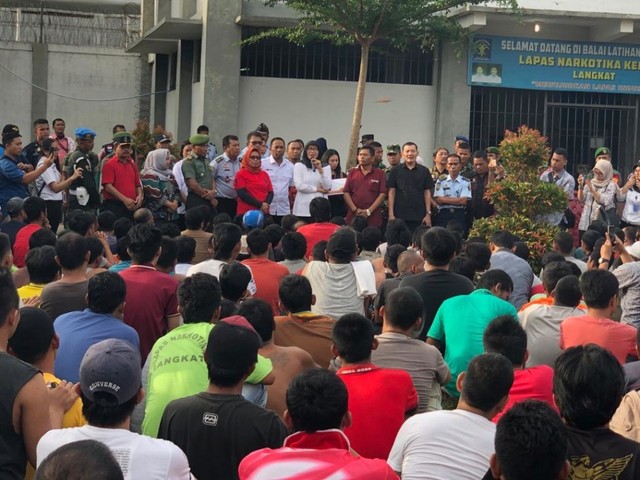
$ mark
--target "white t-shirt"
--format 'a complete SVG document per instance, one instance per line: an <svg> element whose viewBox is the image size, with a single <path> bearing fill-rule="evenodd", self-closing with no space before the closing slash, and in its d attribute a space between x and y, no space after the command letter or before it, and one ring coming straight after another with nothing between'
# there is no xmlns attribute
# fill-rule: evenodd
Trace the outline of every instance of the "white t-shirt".
<svg viewBox="0 0 640 480"><path fill-rule="evenodd" d="M187 278L197 273L207 273L219 279L220 272L223 265L227 264L227 262L214 259L210 259L191 266L186 274ZM247 289L252 296L258 291L253 276L252 276ZM245 265L250 271L252 273L249 266Z"/></svg>
<svg viewBox="0 0 640 480"><path fill-rule="evenodd" d="M440 480L444 479L467 480L477 480L483 477L489 467L489 460L494 451L495 425L489 420L479 415L463 410L450 411L437 411L415 415L405 422L398 433L387 462L394 471L401 472L403 480Z"/></svg>
<svg viewBox="0 0 640 480"><path fill-rule="evenodd" d="M143 479L147 480L182 479L192 479L187 458L180 448L169 441L147 437L124 429L101 428L87 425L82 427L51 430L42 437L37 446L37 461L38 467L51 452L62 446L72 442L91 439L105 444L113 453L123 472L125 480L132 480Z"/></svg>
<svg viewBox="0 0 640 480"><path fill-rule="evenodd" d="M50 188L49 184L53 182L58 183L61 179L61 175L56 166L53 163L49 168L42 173L37 179L35 183L38 193L42 189L39 197L46 201L63 201L63 193L61 192L56 193ZM46 157L42 157L37 164L37 168L44 163Z"/></svg>

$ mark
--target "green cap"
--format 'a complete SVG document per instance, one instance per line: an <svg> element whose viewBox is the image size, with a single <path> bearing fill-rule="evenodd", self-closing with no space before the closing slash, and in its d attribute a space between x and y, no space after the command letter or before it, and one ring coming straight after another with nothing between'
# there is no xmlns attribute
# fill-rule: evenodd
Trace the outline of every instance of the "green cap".
<svg viewBox="0 0 640 480"><path fill-rule="evenodd" d="M189 139L189 142L193 145L204 145L208 143L209 141L209 136L201 134L194 134L196 135L192 135Z"/></svg>
<svg viewBox="0 0 640 480"><path fill-rule="evenodd" d="M126 132L119 132L113 135L113 139L114 143L123 144L131 144L132 142L132 137L130 133Z"/></svg>
<svg viewBox="0 0 640 480"><path fill-rule="evenodd" d="M486 148L485 152L488 154L494 154L499 155L500 152L498 147L492 146L487 148Z"/></svg>
<svg viewBox="0 0 640 480"><path fill-rule="evenodd" d="M397 154L401 152L401 148L400 145L396 144L391 144L393 145L389 145L386 147L386 151L388 154L391 153Z"/></svg>
<svg viewBox="0 0 640 480"><path fill-rule="evenodd" d="M601 155L611 155L611 150L606 147L602 146L604 147L600 147L595 151L595 155L594 158L596 158Z"/></svg>

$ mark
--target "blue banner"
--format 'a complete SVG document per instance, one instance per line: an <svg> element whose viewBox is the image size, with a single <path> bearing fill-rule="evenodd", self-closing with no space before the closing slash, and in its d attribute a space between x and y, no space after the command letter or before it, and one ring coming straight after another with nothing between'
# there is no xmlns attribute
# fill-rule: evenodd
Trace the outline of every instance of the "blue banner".
<svg viewBox="0 0 640 480"><path fill-rule="evenodd" d="M474 36L471 41L468 59L468 85L529 89L638 94L640 90L640 46L633 44L620 44L585 42L490 36Z"/></svg>

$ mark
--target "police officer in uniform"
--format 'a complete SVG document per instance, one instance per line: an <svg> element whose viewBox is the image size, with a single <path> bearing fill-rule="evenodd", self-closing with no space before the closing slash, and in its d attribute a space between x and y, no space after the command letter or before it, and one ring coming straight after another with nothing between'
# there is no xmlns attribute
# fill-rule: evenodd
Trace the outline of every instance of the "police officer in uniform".
<svg viewBox="0 0 640 480"><path fill-rule="evenodd" d="M199 206L206 206L210 208L209 217L212 218L216 213L216 208L217 204L215 184L213 178L209 160L207 158L209 138L207 135L197 134L190 137L190 142L193 146L193 150L186 158L182 166L182 170L188 190L186 205L186 210Z"/></svg>
<svg viewBox="0 0 640 480"><path fill-rule="evenodd" d="M455 221L462 225L466 233L468 230L466 218L466 208L467 204L472 197L470 181L460 175L461 165L461 160L458 154L450 154L447 158L447 165L448 175L443 179L439 179L436 183L434 194L434 198L435 202L438 206L438 212L435 223L436 226L446 227L450 221Z"/></svg>
<svg viewBox="0 0 640 480"><path fill-rule="evenodd" d="M97 180L99 161L98 157L93 151L96 134L94 131L88 128L79 128L75 130L76 144L76 150L65 157L63 167L63 172L64 178L68 178L80 167L83 171L83 176L75 180L69 187L68 206L69 211L77 209L90 212L95 214L100 206L100 198Z"/></svg>

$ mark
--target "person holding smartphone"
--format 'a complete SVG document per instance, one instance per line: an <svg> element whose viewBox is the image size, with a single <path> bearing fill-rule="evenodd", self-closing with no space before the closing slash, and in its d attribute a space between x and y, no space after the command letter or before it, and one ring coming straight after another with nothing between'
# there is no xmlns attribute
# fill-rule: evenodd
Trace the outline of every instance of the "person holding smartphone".
<svg viewBox="0 0 640 480"><path fill-rule="evenodd" d="M617 186L612 179L613 173L611 163L604 160L599 160L593 169L594 177L590 180L583 175L578 176L578 201L585 204L578 227L580 236L585 232L592 221L596 220L602 220L609 224L615 217L615 198L617 190Z"/></svg>
<svg viewBox="0 0 640 480"><path fill-rule="evenodd" d="M310 220L309 205L313 199L320 196L325 197L331 188L331 170L329 166L323 166L319 156L319 146L316 141L310 141L305 145L302 156L301 161L294 165L294 172L293 179L297 192L294 203L292 213L302 220L309 222Z"/></svg>

